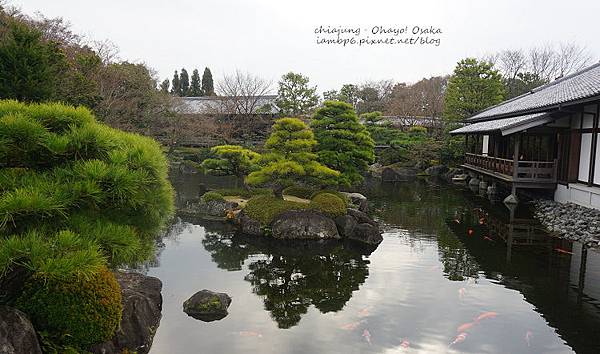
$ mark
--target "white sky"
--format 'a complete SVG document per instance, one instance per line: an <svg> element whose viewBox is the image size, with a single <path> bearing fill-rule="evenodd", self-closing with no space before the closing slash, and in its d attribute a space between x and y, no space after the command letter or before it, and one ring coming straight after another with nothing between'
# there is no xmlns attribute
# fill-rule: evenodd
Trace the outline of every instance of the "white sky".
<svg viewBox="0 0 600 354"><path fill-rule="evenodd" d="M157 71L161 79L171 78L174 70L184 67L190 72L196 67L201 71L207 65L216 79L237 69L272 80L275 85L280 76L289 71L299 72L309 76L312 83L318 85L318 92L340 87L343 83L355 83L367 80L392 79L398 82L413 82L425 77L450 73L457 61L467 56L480 56L506 48L526 48L551 42L575 42L588 48L597 59L600 52L599 33L600 0L373 0L367 1L339 0L106 0L93 2L77 0L8 0L8 4L17 6L29 14L39 11L48 17L62 16L71 23L75 32L96 40L109 39L119 47L121 59L146 63ZM355 47L326 47L315 43L314 28L319 25L347 25L368 28L375 25L394 26L434 26L443 29L442 40L440 47L413 46Z"/></svg>

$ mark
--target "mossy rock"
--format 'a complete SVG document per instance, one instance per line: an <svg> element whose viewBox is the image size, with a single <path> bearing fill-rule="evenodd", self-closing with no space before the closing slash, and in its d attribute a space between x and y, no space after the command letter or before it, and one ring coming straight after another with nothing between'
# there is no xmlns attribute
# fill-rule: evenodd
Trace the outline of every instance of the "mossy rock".
<svg viewBox="0 0 600 354"><path fill-rule="evenodd" d="M263 225L270 225L278 215L284 212L292 210L303 210L309 208L309 204L285 200L277 197L266 195L260 195L252 198L248 201L244 210L246 215L252 219L257 220Z"/></svg>
<svg viewBox="0 0 600 354"><path fill-rule="evenodd" d="M205 193L204 193L201 198L203 202L220 201L225 201L225 200L222 194L219 193L214 191L209 191Z"/></svg>
<svg viewBox="0 0 600 354"><path fill-rule="evenodd" d="M310 206L313 209L315 209L332 218L346 214L346 204L344 200L336 195L329 193L320 193L315 196L311 201Z"/></svg>
<svg viewBox="0 0 600 354"><path fill-rule="evenodd" d="M82 349L86 349L95 344L111 339L118 328L121 320L122 307L120 287L113 273L104 267L98 272L87 278L74 277L66 279L42 279L35 276L29 280L22 294L15 305L29 316L37 331L47 332L49 340L59 345L70 346Z"/></svg>
<svg viewBox="0 0 600 354"><path fill-rule="evenodd" d="M231 299L226 293L218 293L205 289L196 293L183 303L183 311L190 316L196 319L208 322L222 319L228 315L227 309L231 303Z"/></svg>

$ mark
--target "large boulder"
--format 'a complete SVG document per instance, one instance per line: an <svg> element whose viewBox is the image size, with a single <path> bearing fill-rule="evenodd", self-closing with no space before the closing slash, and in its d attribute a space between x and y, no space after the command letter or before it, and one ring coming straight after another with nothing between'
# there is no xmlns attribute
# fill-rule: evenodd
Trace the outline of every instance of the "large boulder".
<svg viewBox="0 0 600 354"><path fill-rule="evenodd" d="M5 306L0 306L0 353L5 354L42 354L34 327L24 313L16 309Z"/></svg>
<svg viewBox="0 0 600 354"><path fill-rule="evenodd" d="M240 230L243 234L257 236L262 236L264 233L260 221L249 217L243 210L236 214L234 222L239 226Z"/></svg>
<svg viewBox="0 0 600 354"><path fill-rule="evenodd" d="M427 168L425 171L427 175L435 177L439 177L443 176L444 173L448 172L448 167L444 165L435 165L437 166L432 166Z"/></svg>
<svg viewBox="0 0 600 354"><path fill-rule="evenodd" d="M162 284L160 280L156 278L137 273L121 272L115 274L121 288L123 308L122 318L120 328L111 340L101 344L97 345L90 349L91 353L113 354L125 352L135 352L141 354L147 353L150 349L154 335L159 325L161 317L162 301L161 288L162 290Z"/></svg>
<svg viewBox="0 0 600 354"><path fill-rule="evenodd" d="M396 165L391 165L383 168L381 176L382 181L386 182L409 181L415 179L418 173L418 169L411 167L407 167Z"/></svg>
<svg viewBox="0 0 600 354"><path fill-rule="evenodd" d="M353 217L349 215L342 215L335 218L335 222L338 230L338 233L343 237L348 237L353 233L355 228L358 224L356 219Z"/></svg>
<svg viewBox="0 0 600 354"><path fill-rule="evenodd" d="M193 212L198 214L211 216L218 217L222 217L226 216L227 211L237 208L239 205L234 202L222 200L215 200L205 201L201 198L195 202L188 205L187 209Z"/></svg>
<svg viewBox="0 0 600 354"><path fill-rule="evenodd" d="M346 213L356 219L357 223L362 224L360 223L365 223L370 224L374 226L378 226L378 224L365 213L359 210L351 208L348 208Z"/></svg>
<svg viewBox="0 0 600 354"><path fill-rule="evenodd" d="M361 193L357 193L341 192L344 196L350 200L350 204L355 208L363 212L367 212L368 208L368 201L366 197L362 194Z"/></svg>
<svg viewBox="0 0 600 354"><path fill-rule="evenodd" d="M371 245L377 245L382 242L383 238L380 231L378 227L367 223L361 223L356 226L353 232L348 236L348 240L349 239L357 241Z"/></svg>
<svg viewBox="0 0 600 354"><path fill-rule="evenodd" d="M272 236L277 239L339 239L340 237L335 223L332 218L327 217L320 213L310 210L303 210L297 211L293 210L282 213L275 218L271 226L272 232Z"/></svg>
<svg viewBox="0 0 600 354"><path fill-rule="evenodd" d="M208 322L222 319L228 315L227 309L231 303L231 299L226 293L219 293L204 289L196 293L183 303L183 311L190 316L196 319Z"/></svg>

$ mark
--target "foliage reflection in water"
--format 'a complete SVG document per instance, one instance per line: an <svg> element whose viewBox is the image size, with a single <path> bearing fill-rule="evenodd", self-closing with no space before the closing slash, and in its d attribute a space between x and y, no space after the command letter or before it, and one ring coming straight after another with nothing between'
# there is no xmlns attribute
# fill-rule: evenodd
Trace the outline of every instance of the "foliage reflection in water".
<svg viewBox="0 0 600 354"><path fill-rule="evenodd" d="M599 306L600 254L595 250L587 250L576 244L548 237L522 208L512 213L502 205L493 205L469 191L428 182L416 182L391 185L371 184L364 192L372 199L372 207L385 228L384 242L370 255L337 242L318 245L273 243L263 239L238 236L221 225L187 218L164 240L165 246L149 273L163 279L163 317L151 353L192 353L200 351L214 353L256 352L279 353L384 353L406 352L521 353L600 352L600 321ZM181 305L188 296L204 288L227 292L234 298L227 318L209 324L191 319L181 312ZM174 178L180 204L199 194L199 182L215 188L229 182L200 176Z"/></svg>

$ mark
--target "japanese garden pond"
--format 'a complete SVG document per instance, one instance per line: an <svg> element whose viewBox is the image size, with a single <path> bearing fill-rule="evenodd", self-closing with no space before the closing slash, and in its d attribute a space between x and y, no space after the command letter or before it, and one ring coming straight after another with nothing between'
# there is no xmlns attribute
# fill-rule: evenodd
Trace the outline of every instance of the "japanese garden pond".
<svg viewBox="0 0 600 354"><path fill-rule="evenodd" d="M368 252L346 244L274 243L261 238L240 236L219 223L180 217L164 237L155 261L148 266L147 273L163 280L163 316L150 353L398 353L403 352L426 353L600 353L600 252L571 242L548 237L530 217L525 207L514 211L514 218L502 203L493 204L468 189L425 180L392 184L371 183L363 193L369 197L371 209L383 226L384 240L375 251ZM182 312L182 303L201 288L227 293L233 298L227 318L209 323L196 320ZM203 187L223 187L231 181L221 178L181 174L172 177L179 203L197 197Z"/></svg>

